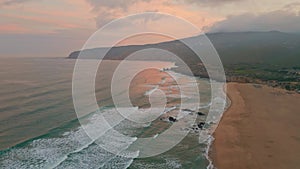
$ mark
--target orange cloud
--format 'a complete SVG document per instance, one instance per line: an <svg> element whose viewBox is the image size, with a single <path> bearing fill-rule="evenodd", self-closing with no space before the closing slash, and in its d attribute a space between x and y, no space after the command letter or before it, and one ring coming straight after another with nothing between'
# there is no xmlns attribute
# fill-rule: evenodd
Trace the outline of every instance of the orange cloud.
<svg viewBox="0 0 300 169"><path fill-rule="evenodd" d="M40 24L47 24L49 26L55 26L63 28L79 28L79 25L71 24L68 23L62 20L57 20L59 19L37 16L28 16L24 15L10 14L5 14L1 16L3 16L9 18L25 20L34 22ZM34 26L33 24L32 26Z"/></svg>
<svg viewBox="0 0 300 169"><path fill-rule="evenodd" d="M146 12L159 12L166 13L180 17L185 19L197 26L201 29L205 27L210 26L214 23L223 19L225 17L217 17L213 16L207 12L202 11L198 8L196 9L192 6L188 4L176 3L166 0L142 0L138 1L134 0L121 2L126 3L123 5L114 5L113 1L108 3L100 1L88 0L94 7L92 11L98 15L97 20L97 25L100 27L112 20L129 15L137 13Z"/></svg>
<svg viewBox="0 0 300 169"><path fill-rule="evenodd" d="M22 27L27 28L25 33L54 33L58 30L71 29L95 29L95 25L94 16L90 11L90 6L83 0L76 0L72 1L68 0L54 0L49 2L39 1L30 1L22 3L12 4L8 6L2 6L0 13L0 24L7 24L22 25ZM3 29L0 33L6 33ZM11 29L10 32L14 32ZM15 32L19 33L20 31Z"/></svg>
<svg viewBox="0 0 300 169"><path fill-rule="evenodd" d="M24 33L28 32L28 29L25 28L19 25L15 24L4 24L0 25L0 32L13 33Z"/></svg>

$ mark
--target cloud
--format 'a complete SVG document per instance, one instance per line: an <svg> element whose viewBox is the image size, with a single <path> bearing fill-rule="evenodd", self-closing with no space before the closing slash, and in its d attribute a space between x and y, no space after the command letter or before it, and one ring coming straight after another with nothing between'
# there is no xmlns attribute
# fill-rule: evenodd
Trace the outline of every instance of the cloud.
<svg viewBox="0 0 300 169"><path fill-rule="evenodd" d="M196 3L224 3L231 2L244 1L242 0L184 0L184 1Z"/></svg>
<svg viewBox="0 0 300 169"><path fill-rule="evenodd" d="M278 11L273 11L265 13L260 14L258 15L250 13L241 14L241 15L230 16L226 19L222 21L215 23L212 27L208 28L209 33L210 32L232 32L255 31L270 31L275 30L285 32L300 32L300 17L298 13L299 12L294 12L283 10L276 10Z"/></svg>
<svg viewBox="0 0 300 169"><path fill-rule="evenodd" d="M28 29L19 25L15 24L0 24L0 32L13 33L11 32L16 33L23 33L28 31Z"/></svg>
<svg viewBox="0 0 300 169"><path fill-rule="evenodd" d="M299 12L300 6L300 2L295 2L288 4L283 7L284 10L289 11Z"/></svg>
<svg viewBox="0 0 300 169"><path fill-rule="evenodd" d="M125 10L129 7L127 6L129 6L135 3L143 1L150 1L148 0L88 0L86 1L92 5L94 9L92 10L98 10L102 8L112 8L116 9L117 8Z"/></svg>
<svg viewBox="0 0 300 169"><path fill-rule="evenodd" d="M300 6L300 2L293 2L295 3L291 3L284 6L284 8L291 9L292 8L299 7Z"/></svg>
<svg viewBox="0 0 300 169"><path fill-rule="evenodd" d="M109 1L103 0L86 0L92 7L92 11L96 16L95 18L97 27L100 28L111 21L122 17L134 14L146 12L159 12L166 13L184 18L188 20L201 28L205 26L209 25L217 20L220 20L220 18L213 16L211 16L207 13L201 10L191 10L192 7L191 4L179 4L174 1L166 0L113 0ZM146 23L158 18L148 18L146 21Z"/></svg>
<svg viewBox="0 0 300 169"><path fill-rule="evenodd" d="M232 3L234 3L246 1L248 0L177 0L175 1L189 4L195 4L209 6L222 5Z"/></svg>
<svg viewBox="0 0 300 169"><path fill-rule="evenodd" d="M3 2L0 2L0 6L3 6L16 4L27 2L32 0L3 0Z"/></svg>
<svg viewBox="0 0 300 169"><path fill-rule="evenodd" d="M111 1L103 0L86 0L92 7L92 12L93 12L97 14L96 19L96 24L98 28L99 28L111 21L117 18L118 18L122 17L131 13L130 10L130 9L132 6L136 6L136 4L143 3L148 3L154 0L109 0Z"/></svg>

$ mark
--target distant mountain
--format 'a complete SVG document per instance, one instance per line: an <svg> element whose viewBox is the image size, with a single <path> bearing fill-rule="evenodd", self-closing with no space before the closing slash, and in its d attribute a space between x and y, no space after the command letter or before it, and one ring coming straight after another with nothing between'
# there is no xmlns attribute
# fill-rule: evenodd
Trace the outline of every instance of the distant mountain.
<svg viewBox="0 0 300 169"><path fill-rule="evenodd" d="M218 33L206 34L216 49L225 67L232 64L244 63L251 64L269 64L287 66L300 66L300 34L292 34L275 31L269 32L244 32L222 33ZM175 54L185 61L192 62L192 63L199 62L198 57L185 45L179 41L164 42L155 44L139 45L135 45L116 47L112 48L103 59L120 60L133 53L140 50L150 48L157 48L167 50ZM89 49L82 52L85 58L98 58L98 54L106 50L106 48L98 48L94 49ZM69 58L77 58L80 52L78 51L70 53ZM158 56L154 56L146 59L153 60L162 59ZM196 37L191 37L190 40L198 38Z"/></svg>
<svg viewBox="0 0 300 169"><path fill-rule="evenodd" d="M292 34L272 31L270 32L247 32L219 33L207 34L207 36L213 44L219 55L224 67L227 81L261 83L279 87L300 92L300 34ZM133 53L143 49L156 48L166 50L178 56L181 59L170 59L171 57L166 57L162 56L162 53L156 53L152 51L139 55L133 59L168 61L176 62L179 68L173 69L182 73L189 74L185 66L182 66L182 61L184 61L192 71L193 75L203 77L208 77L207 70L206 72L207 65L204 66L196 54L188 47L180 41L173 41L154 44L140 45L136 45L117 47L112 48L102 59L106 59L121 60ZM103 54L108 48L97 48L95 49L88 49L88 50L72 52L69 56L69 58L78 58L79 52L83 58L99 58L99 55ZM201 40L201 36L182 39L193 44L199 43L199 37ZM210 48L207 44L198 46L199 50L204 51ZM212 53L206 52L208 57ZM209 64L210 68L214 68L214 66ZM215 77L215 80L219 80L219 77ZM221 76L220 80L224 80Z"/></svg>
<svg viewBox="0 0 300 169"><path fill-rule="evenodd" d="M211 40L218 52L224 65L242 63L253 63L270 64L274 64L290 66L295 65L300 66L300 34L291 34L275 31L269 32L252 32L230 33L217 33L208 35L209 39Z"/></svg>

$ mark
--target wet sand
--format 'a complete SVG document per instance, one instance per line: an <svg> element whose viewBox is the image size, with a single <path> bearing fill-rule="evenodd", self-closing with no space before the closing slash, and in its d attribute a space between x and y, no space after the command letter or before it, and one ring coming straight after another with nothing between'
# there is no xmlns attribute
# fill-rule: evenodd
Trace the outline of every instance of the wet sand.
<svg viewBox="0 0 300 169"><path fill-rule="evenodd" d="M300 131L300 94L292 93L282 89L277 89L265 86L261 86L250 84L229 83L227 86L227 94L231 101L231 105L224 115L214 135L215 138L210 155L213 160L214 165L219 169L298 169L300 166Z"/></svg>

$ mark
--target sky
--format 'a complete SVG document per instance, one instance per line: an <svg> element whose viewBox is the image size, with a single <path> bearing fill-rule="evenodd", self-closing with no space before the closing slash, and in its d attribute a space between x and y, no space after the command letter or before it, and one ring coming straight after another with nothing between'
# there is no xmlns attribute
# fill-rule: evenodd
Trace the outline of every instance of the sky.
<svg viewBox="0 0 300 169"><path fill-rule="evenodd" d="M0 57L66 57L71 51L81 49L85 42L94 32L113 20L135 14L145 12L160 12L170 14L182 18L198 27L202 31L210 33L217 32L266 31L271 31L275 30L285 32L296 33L300 33L300 0L0 0ZM181 27L174 27L162 18L150 18L146 21L134 23L136 27L147 26L152 28L157 27L162 30L176 29L180 32ZM132 38L132 41L127 40L120 44L124 45L134 43L140 44L145 42L138 38ZM119 29L125 29L126 25L120 25ZM194 36L186 33L178 36ZM152 41L160 41L159 40L153 37ZM105 40L109 41L109 35ZM120 30L113 30L116 33ZM162 26L161 27L161 23L166 23Z"/></svg>

